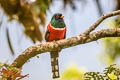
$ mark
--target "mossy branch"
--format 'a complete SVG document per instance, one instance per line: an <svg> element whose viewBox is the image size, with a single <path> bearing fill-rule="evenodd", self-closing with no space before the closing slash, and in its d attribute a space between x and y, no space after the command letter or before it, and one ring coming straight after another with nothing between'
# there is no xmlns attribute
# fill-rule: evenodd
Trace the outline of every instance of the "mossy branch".
<svg viewBox="0 0 120 80"><path fill-rule="evenodd" d="M26 62L31 58L39 54L47 52L54 51L61 49L72 47L80 44L84 44L90 42L95 41L102 38L109 37L120 37L120 29L105 29L95 32L91 34L89 33L92 31L105 19L112 16L118 15L120 14L120 10L112 12L111 12L105 15L104 15L97 20L90 28L78 36L70 38L57 41L49 42L44 42L34 46L32 46L28 48L17 57L11 65L18 68L22 67L25 63Z"/></svg>

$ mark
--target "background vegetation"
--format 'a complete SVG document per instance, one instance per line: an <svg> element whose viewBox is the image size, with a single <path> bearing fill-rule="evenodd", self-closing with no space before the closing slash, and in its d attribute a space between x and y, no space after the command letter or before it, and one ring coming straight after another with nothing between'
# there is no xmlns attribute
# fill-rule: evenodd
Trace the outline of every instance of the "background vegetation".
<svg viewBox="0 0 120 80"><path fill-rule="evenodd" d="M45 28L46 24L47 12L50 12L50 8L56 0L33 0L35 1L29 0L0 0L0 31L4 31L6 35L6 39L8 43L9 48L13 56L16 55L15 50L13 47L14 45L14 41L12 41L10 33L10 29L12 29L13 28L9 28L13 25L10 25L10 27L6 26L5 24L8 24L13 22L17 22L19 26L16 26L17 29L21 29L22 33L23 32L22 36L24 35L30 39L32 43L42 42L44 40L43 35L44 37ZM100 57L105 61L107 61L104 63L110 64L115 63L120 57L120 38L106 38L102 40L103 45L103 50L102 55L105 57ZM89 5L89 0L61 0L62 4L62 9L65 10L69 9L70 7L73 11L77 11L78 7L79 6L75 4L78 3L79 3L83 9L83 11L88 3ZM67 78L71 78L68 80L77 80L80 78L82 79L81 75L83 75L84 71L82 71L75 67L70 67L64 71L62 75L61 80L63 80ZM104 26L108 28L119 28L120 26L120 16L116 16L105 22ZM98 18L102 15L106 13L107 13L108 10L104 7L101 5L105 4L101 1L103 0L93 0L94 4L93 4L94 6L97 10L98 14ZM113 4L108 6L113 6L113 8L111 11L119 10L120 8L120 0L112 0L110 1L114 3ZM107 73L107 70L110 70L109 68L113 67L115 66L111 66L108 68L106 68L104 72L103 71L103 75L106 75L106 73L109 79L109 75L116 79L116 77L120 73L118 69L118 74L116 73L115 72L115 77L111 70L110 73L109 71ZM87 73L86 75L91 77L93 78L97 77L98 79L99 77L104 78L104 76L101 77L101 73L96 73L92 72L94 73ZM21 40L18 36L17 38L20 40ZM95 76L90 76L94 74ZM7 21L4 19L7 18ZM0 52L0 53L4 53L5 52ZM74 74L69 74L69 73L73 73ZM4 28L5 30L1 29ZM79 12L82 13L82 11ZM116 71L117 68L115 68ZM20 27L22 28L17 28ZM2 36L3 32L1 35ZM1 40L3 40L2 38ZM4 45L3 43L2 45ZM68 7L69 5L69 8ZM86 22L87 24L87 21ZM19 44L19 41L18 42Z"/></svg>

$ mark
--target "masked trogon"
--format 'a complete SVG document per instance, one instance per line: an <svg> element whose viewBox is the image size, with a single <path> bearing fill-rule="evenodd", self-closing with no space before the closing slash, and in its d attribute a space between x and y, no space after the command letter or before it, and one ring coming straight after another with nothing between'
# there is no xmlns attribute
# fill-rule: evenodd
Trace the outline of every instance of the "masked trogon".
<svg viewBox="0 0 120 80"><path fill-rule="evenodd" d="M63 19L64 17L61 13L58 13L54 14L50 22L47 27L47 30L45 35L45 39L47 42L56 41L62 39L64 39L66 36L66 26ZM53 76L52 74L53 78L59 78L60 77L59 74L59 62L58 64L59 51L52 51L54 52L50 52L51 60L52 72Z"/></svg>

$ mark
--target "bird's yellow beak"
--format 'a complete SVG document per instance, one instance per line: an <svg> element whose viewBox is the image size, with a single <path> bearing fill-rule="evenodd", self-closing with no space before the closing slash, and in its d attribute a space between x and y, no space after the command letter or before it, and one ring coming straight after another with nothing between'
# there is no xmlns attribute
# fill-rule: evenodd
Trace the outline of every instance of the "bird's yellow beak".
<svg viewBox="0 0 120 80"><path fill-rule="evenodd" d="M63 15L59 18L64 18L64 15Z"/></svg>

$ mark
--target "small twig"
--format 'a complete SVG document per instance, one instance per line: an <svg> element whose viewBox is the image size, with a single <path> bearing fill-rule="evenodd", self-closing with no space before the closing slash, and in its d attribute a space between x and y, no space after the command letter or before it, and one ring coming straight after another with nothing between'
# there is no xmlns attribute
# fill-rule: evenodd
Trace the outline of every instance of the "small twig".
<svg viewBox="0 0 120 80"><path fill-rule="evenodd" d="M102 0L95 0L97 10L99 15L97 16L101 16L103 13L103 12L100 2Z"/></svg>
<svg viewBox="0 0 120 80"><path fill-rule="evenodd" d="M81 34L86 35L90 34L90 32L91 32L104 20L109 17L119 15L120 14L120 10L116 10L118 11L114 11L100 17L93 25L88 28L90 29L88 29L84 32Z"/></svg>

